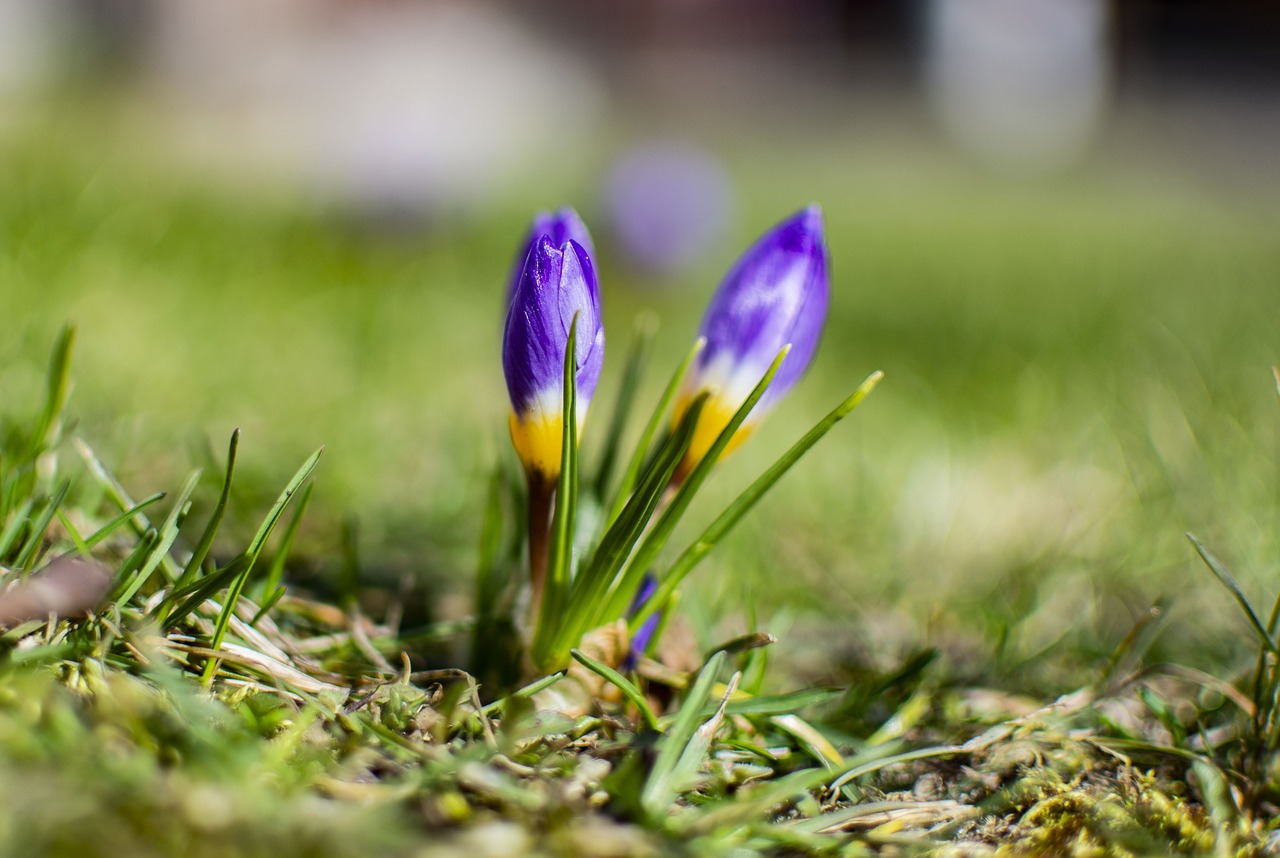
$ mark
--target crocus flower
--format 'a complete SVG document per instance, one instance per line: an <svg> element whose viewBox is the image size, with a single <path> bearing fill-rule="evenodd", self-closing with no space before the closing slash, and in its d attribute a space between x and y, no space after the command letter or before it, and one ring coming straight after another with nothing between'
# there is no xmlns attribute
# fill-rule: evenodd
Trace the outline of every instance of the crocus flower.
<svg viewBox="0 0 1280 858"><path fill-rule="evenodd" d="M821 212L814 204L776 225L753 244L729 271L708 307L699 332L706 342L685 382L674 416L678 424L693 397L704 391L709 394L687 455L677 474L684 476L701 460L784 346L791 347L770 385L730 443L728 450L741 443L763 416L804 374L816 351L829 303L828 267Z"/></svg>
<svg viewBox="0 0 1280 858"><path fill-rule="evenodd" d="M521 245L508 282L507 303L509 307L519 285L529 253L540 238L545 235L550 239L553 246L559 248L571 240L577 243L585 252L588 257L594 258L595 254L592 241L588 229L574 209L566 206L553 213L542 211L535 214L528 231Z"/></svg>
<svg viewBox="0 0 1280 858"><path fill-rule="evenodd" d="M504 335L503 364L511 405L510 427L513 444L529 475L550 482L560 475L563 422L563 394L564 362L570 329L576 314L576 362L577 424L580 432L602 368L604 336L600 313L598 284L589 255L572 237L558 244L545 234L532 243L511 300Z"/></svg>

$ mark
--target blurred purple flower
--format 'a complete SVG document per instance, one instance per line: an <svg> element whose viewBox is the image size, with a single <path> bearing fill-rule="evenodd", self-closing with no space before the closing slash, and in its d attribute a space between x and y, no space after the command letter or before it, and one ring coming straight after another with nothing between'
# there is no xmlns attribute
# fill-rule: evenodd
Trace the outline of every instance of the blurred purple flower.
<svg viewBox="0 0 1280 858"><path fill-rule="evenodd" d="M681 142L658 142L639 145L622 156L611 172L606 186L607 204L611 225L622 247L633 261L650 269L661 270L678 268L699 256L724 231L731 203L730 183L718 159L705 149Z"/></svg>
<svg viewBox="0 0 1280 858"><path fill-rule="evenodd" d="M513 443L527 471L552 480L560 473L563 423L563 372L570 327L577 314L576 353L577 426L580 432L602 368L604 345L598 284L589 255L572 237L558 245L545 234L533 242L514 290L505 328L502 360L511 404L510 426Z"/></svg>
<svg viewBox="0 0 1280 858"><path fill-rule="evenodd" d="M529 254L541 236L547 236L554 247L561 248L570 240L577 243L585 252L589 258L594 258L595 254L591 237L585 224L573 208L566 206L553 213L544 211L536 213L520 248L508 281L507 306L509 307L520 281Z"/></svg>
<svg viewBox="0 0 1280 858"><path fill-rule="evenodd" d="M686 381L674 416L678 423L692 398L705 390L709 395L680 474L686 474L705 454L785 345L792 346L767 390L731 442L729 450L742 441L775 403L799 381L811 362L819 342L829 303L828 265L821 210L814 204L776 225L753 244L729 271L706 311L699 334L707 341Z"/></svg>

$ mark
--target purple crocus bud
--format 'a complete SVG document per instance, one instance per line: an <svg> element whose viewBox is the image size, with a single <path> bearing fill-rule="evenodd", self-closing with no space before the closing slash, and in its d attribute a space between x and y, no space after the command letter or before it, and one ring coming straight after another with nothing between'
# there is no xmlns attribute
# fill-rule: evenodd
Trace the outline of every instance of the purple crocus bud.
<svg viewBox="0 0 1280 858"><path fill-rule="evenodd" d="M590 258L581 245L571 238L558 245L544 234L531 247L516 285L506 323L503 348L503 364L512 410L510 426L513 443L528 473L553 481L559 475L561 464L564 360L571 326L577 315L575 355L578 428L581 432L588 406L597 386L604 354L604 334L601 320L598 284Z"/></svg>
<svg viewBox="0 0 1280 858"><path fill-rule="evenodd" d="M632 671L638 666L639 658L648 648L661 621L662 615L661 611L654 611L640 626L631 637L629 652L623 661L623 670ZM632 617L654 596L658 587L658 579L650 572L645 572L639 588L628 609L627 616Z"/></svg>
<svg viewBox="0 0 1280 858"><path fill-rule="evenodd" d="M589 258L595 256L593 245L588 229L574 209L566 206L553 213L542 211L536 213L519 251L509 281L507 301L509 307L518 286L529 253L540 238L545 235L551 240L552 245L558 248L571 240L577 243L586 253Z"/></svg>
<svg viewBox="0 0 1280 858"><path fill-rule="evenodd" d="M685 475L701 460L784 346L791 347L770 385L730 443L729 450L741 442L774 404L799 381L811 362L818 345L829 302L828 266L821 211L813 204L775 226L752 245L729 271L708 307L699 332L706 342L685 382L674 416L678 423L692 398L705 390L709 395L679 474Z"/></svg>

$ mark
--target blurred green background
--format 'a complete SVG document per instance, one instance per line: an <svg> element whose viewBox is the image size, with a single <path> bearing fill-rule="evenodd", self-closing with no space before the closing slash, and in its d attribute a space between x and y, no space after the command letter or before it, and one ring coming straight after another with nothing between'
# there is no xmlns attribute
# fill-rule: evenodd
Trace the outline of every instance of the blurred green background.
<svg viewBox="0 0 1280 858"><path fill-rule="evenodd" d="M720 470L674 549L871 370L886 371L881 388L790 475L721 553L698 570L685 605L697 625L733 632L753 622L782 632L781 654L800 675L824 676L844 665L887 664L924 645L941 647L956 671L1052 688L1091 674L1155 603L1173 611L1155 654L1208 668L1231 659L1249 632L1192 552L1183 532L1191 529L1226 560L1246 591L1266 604L1280 585L1280 407L1271 368L1280 362L1280 190L1275 173L1276 88L1247 70L1208 89L1165 19L1106 13L1107 77L1078 147L1019 160L940 133L910 45L940 36L896 12L848 17L836 37L787 30L763 55L786 75L748 74L688 36L664 54L660 28L619 61L582 36L605 24L578 10L578 66L546 72L579 84L574 110L536 79L512 96L516 118L567 111L562 136L539 131L518 155L455 161L450 149L416 192L396 184L397 148L376 149L366 194L331 164L298 166L360 111L341 112L331 125L262 131L250 86L210 94L137 46L131 16L150 5L119 3L120 14L74 30L84 50L7 94L0 140L0 395L5 421L27 421L39 407L46 354L64 321L80 328L72 409L79 429L136 496L173 488L194 465L216 473L233 426L243 430L237 504L246 528L311 449L327 444L298 567L313 582L341 565L343 527L356 520L362 573L391 588L405 574L427 585L416 608L435 618L465 614L487 472L505 451L506 399L499 358L502 298L518 242L534 209L574 204L596 232L609 350L592 428L603 428L633 317L650 310L662 320L654 366L640 401L649 403L694 336L705 301L740 250L778 219L814 200L826 213L834 298L824 342L810 376ZM708 187L687 228L706 237L677 262L646 259L627 235L617 165L651 138L676 139ZM406 126L426 140L484 106L490 92L456 65L458 101ZM485 12L540 49L550 29L527 9L492 4ZM432 38L482 31L454 4L422 4L437 13ZM666 4L634 4L633 17L651 22ZM713 57L711 83L694 74ZM512 133L500 121L477 135ZM396 139L394 122L370 139Z"/></svg>

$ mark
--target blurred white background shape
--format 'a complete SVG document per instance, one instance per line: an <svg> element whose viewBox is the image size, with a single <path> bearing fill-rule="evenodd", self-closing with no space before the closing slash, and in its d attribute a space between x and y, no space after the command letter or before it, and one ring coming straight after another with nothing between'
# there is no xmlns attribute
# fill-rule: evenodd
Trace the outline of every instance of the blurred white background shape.
<svg viewBox="0 0 1280 858"><path fill-rule="evenodd" d="M603 112L604 88L581 57L552 45L492 4L457 0L356 2L329 0L220 0L161 4L157 57L160 76L188 116L195 145L204 154L224 158L257 157L296 174L319 191L359 207L409 214L475 201L530 164L571 156Z"/></svg>
<svg viewBox="0 0 1280 858"><path fill-rule="evenodd" d="M1109 6L1106 0L927 0L926 79L933 110L948 135L963 148L996 170L1017 174L1045 173L1069 165L1085 151L1099 132L1111 88L1112 62L1109 45Z"/></svg>
<svg viewBox="0 0 1280 858"><path fill-rule="evenodd" d="M57 0L0 0L0 97L20 96L33 87L45 81L54 68L57 41L63 28L65 11Z"/></svg>

